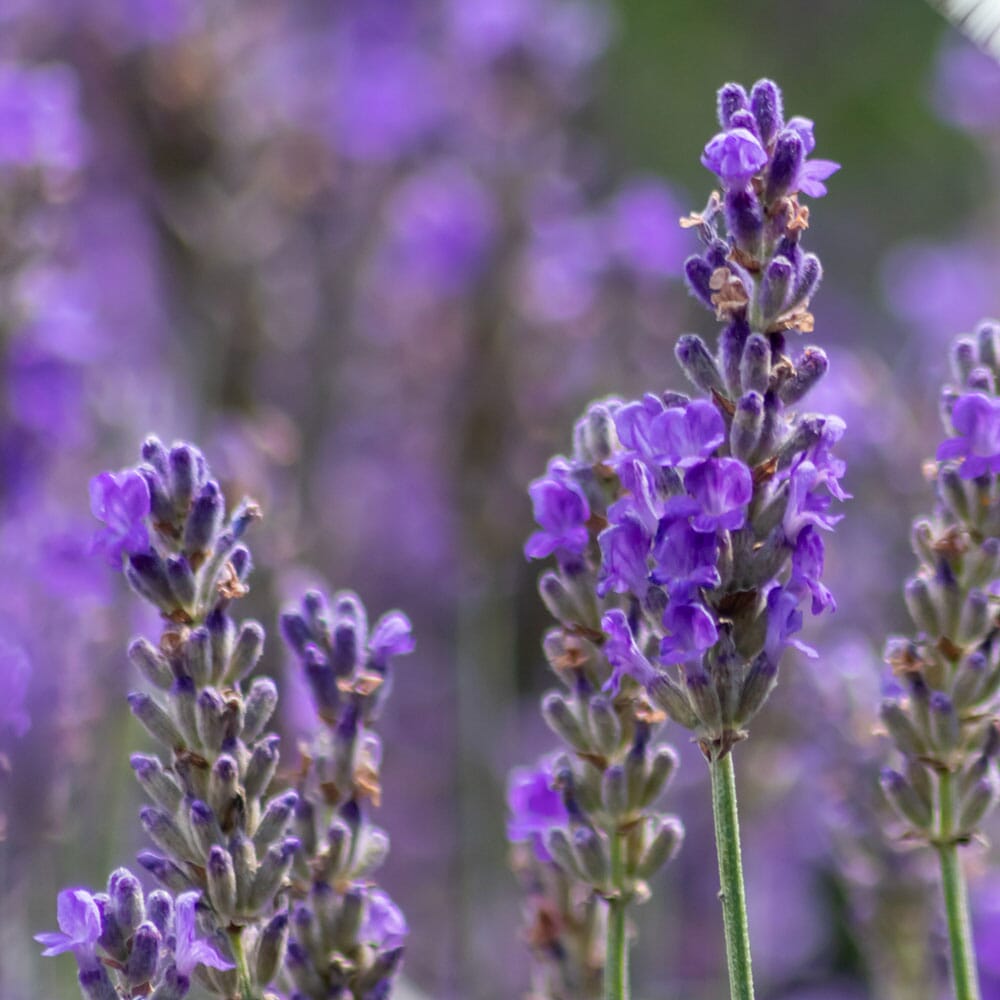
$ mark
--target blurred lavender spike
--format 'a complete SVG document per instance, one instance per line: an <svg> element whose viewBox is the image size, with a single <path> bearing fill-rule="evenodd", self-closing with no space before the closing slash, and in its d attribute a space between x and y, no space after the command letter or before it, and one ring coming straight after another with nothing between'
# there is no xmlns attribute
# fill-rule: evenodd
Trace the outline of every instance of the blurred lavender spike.
<svg viewBox="0 0 1000 1000"><path fill-rule="evenodd" d="M951 20L953 24L979 46L1000 60L1000 0L930 0L931 4Z"/></svg>

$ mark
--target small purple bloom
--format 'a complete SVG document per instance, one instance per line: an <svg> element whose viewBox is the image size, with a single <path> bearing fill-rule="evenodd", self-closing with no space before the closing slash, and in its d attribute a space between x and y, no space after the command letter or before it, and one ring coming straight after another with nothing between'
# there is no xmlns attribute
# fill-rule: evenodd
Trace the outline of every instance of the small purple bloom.
<svg viewBox="0 0 1000 1000"><path fill-rule="evenodd" d="M525 553L530 558L544 558L559 550L578 555L584 551L589 537L586 524L590 517L589 505L581 489L569 476L567 467L564 463L552 462L546 477L535 480L528 489L533 502L535 518L542 530L531 535L525 546Z"/></svg>
<svg viewBox="0 0 1000 1000"><path fill-rule="evenodd" d="M415 649L415 641L412 634L412 626L408 616L401 612L395 611L383 615L375 625L369 641L369 649L372 657L378 662L383 663L390 657L409 654Z"/></svg>
<svg viewBox="0 0 1000 1000"><path fill-rule="evenodd" d="M959 436L945 441L938 448L937 459L941 461L964 458L958 474L964 479L969 479L990 473L1000 473L1000 399L991 399L980 393L973 393L959 397L952 412L951 421Z"/></svg>
<svg viewBox="0 0 1000 1000"><path fill-rule="evenodd" d="M818 159L804 161L798 173L794 186L799 190L811 197L823 197L827 192L827 187L823 182L840 169L842 165L830 160Z"/></svg>
<svg viewBox="0 0 1000 1000"><path fill-rule="evenodd" d="M95 961L97 943L102 931L100 912L92 893L82 889L67 889L59 893L57 903L57 917L60 931L37 934L34 939L46 946L42 956L52 956L68 951L73 951L81 965Z"/></svg>
<svg viewBox="0 0 1000 1000"><path fill-rule="evenodd" d="M551 857L544 844L544 837L548 830L565 826L568 821L568 814L562 796L552 788L552 776L549 762L544 760L533 768L517 768L511 772L508 783L507 798L510 815L507 828L508 839L515 843L531 840L537 857L543 861L550 861Z"/></svg>
<svg viewBox="0 0 1000 1000"><path fill-rule="evenodd" d="M788 587L793 593L803 593L807 590L812 596L811 612L816 615L827 609L836 611L836 602L831 592L822 584L821 579L824 566L824 544L818 532L811 524L799 532L792 556L792 572Z"/></svg>
<svg viewBox="0 0 1000 1000"><path fill-rule="evenodd" d="M603 648L606 656L613 669L611 676L604 686L604 690L617 695L624 675L631 676L636 682L645 687L656 679L657 671L639 649L625 614L621 609L614 609L603 615L602 628L607 637Z"/></svg>
<svg viewBox="0 0 1000 1000"><path fill-rule="evenodd" d="M832 499L830 495L817 492L820 488L829 487L826 477L810 462L803 460L794 467L789 478L789 497L783 524L786 536L791 543L797 542L800 531L809 524L824 530L831 530L842 516L828 514Z"/></svg>
<svg viewBox="0 0 1000 1000"><path fill-rule="evenodd" d="M785 647L791 645L810 657L815 658L818 654L814 649L791 637L801 630L803 622L802 612L798 608L799 596L790 589L776 585L767 593L767 612L768 618L764 650L765 654L772 664L777 664Z"/></svg>
<svg viewBox="0 0 1000 1000"><path fill-rule="evenodd" d="M233 969L234 965L223 957L214 945L207 939L197 937L197 927L196 910L200 893L196 891L185 892L177 898L175 914L175 946L174 961L178 972L185 978L189 978L198 964L221 970Z"/></svg>
<svg viewBox="0 0 1000 1000"><path fill-rule="evenodd" d="M672 596L682 590L688 590L692 587L716 587L720 581L717 568L718 542L715 533L696 531L685 517L663 521L653 545L654 568L652 575L654 582L665 585Z"/></svg>
<svg viewBox="0 0 1000 1000"><path fill-rule="evenodd" d="M816 143L814 135L814 122L810 119L800 116L795 116L788 121L785 127L796 132L802 140L803 150L806 155L810 154L815 148Z"/></svg>
<svg viewBox="0 0 1000 1000"><path fill-rule="evenodd" d="M737 530L745 524L746 507L752 496L752 480L750 470L738 459L724 458L707 460L687 470L685 477L685 486L698 505L699 511L692 519L692 525L696 531L709 532L720 530Z"/></svg>
<svg viewBox="0 0 1000 1000"><path fill-rule="evenodd" d="M648 535L652 536L655 532L664 508L663 502L659 499L651 470L642 460L634 458L625 458L618 464L618 472L621 483L627 493L608 508L607 517L613 523L619 523L629 516L637 517L643 525Z"/></svg>
<svg viewBox="0 0 1000 1000"><path fill-rule="evenodd" d="M94 516L105 524L94 535L93 548L103 554L111 567L121 568L122 555L145 552L149 546L149 536L145 521L150 512L150 493L145 479L132 469L115 474L105 471L90 480L91 510Z"/></svg>
<svg viewBox="0 0 1000 1000"><path fill-rule="evenodd" d="M633 514L626 514L619 522L604 530L598 537L602 557L600 574L596 589L599 596L603 597L612 589L618 593L634 593L641 601L648 589L648 572L647 561L651 539L641 520Z"/></svg>
<svg viewBox="0 0 1000 1000"><path fill-rule="evenodd" d="M843 490L838 481L846 472L846 462L833 454L832 450L842 437L846 428L845 421L833 415L825 417L819 440L804 452L802 458L814 465L821 480L832 496L841 501L850 499L850 495Z"/></svg>
<svg viewBox="0 0 1000 1000"><path fill-rule="evenodd" d="M700 602L684 603L672 599L664 612L663 623L669 634L662 641L660 651L661 661L666 664L687 662L699 659L704 651L714 645L718 638L717 626L710 612Z"/></svg>
<svg viewBox="0 0 1000 1000"><path fill-rule="evenodd" d="M719 176L727 187L741 187L763 168L768 159L767 154L757 137L746 128L736 128L715 135L706 145L701 158L702 164Z"/></svg>
<svg viewBox="0 0 1000 1000"><path fill-rule="evenodd" d="M380 950L392 950L404 944L408 934L408 927L404 915L384 890L376 889L365 889L367 903L364 919L359 934L359 940L372 944Z"/></svg>
<svg viewBox="0 0 1000 1000"><path fill-rule="evenodd" d="M671 464L686 469L708 457L722 444L725 437L725 429L721 415L713 404L705 400L693 400L684 407L671 407L655 418L650 426L650 437L659 454Z"/></svg>

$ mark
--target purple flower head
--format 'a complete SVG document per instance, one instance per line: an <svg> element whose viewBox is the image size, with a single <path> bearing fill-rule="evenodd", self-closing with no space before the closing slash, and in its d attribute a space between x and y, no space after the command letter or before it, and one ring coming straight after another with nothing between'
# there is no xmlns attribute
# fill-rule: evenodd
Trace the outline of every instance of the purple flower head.
<svg viewBox="0 0 1000 1000"><path fill-rule="evenodd" d="M543 759L533 768L517 768L511 772L508 783L507 798L510 815L507 828L508 839L514 843L531 841L537 857L543 861L550 861L551 857L545 846L544 839L548 830L565 826L568 821L568 813L562 797L552 786L551 762Z"/></svg>
<svg viewBox="0 0 1000 1000"><path fill-rule="evenodd" d="M752 496L752 480L750 470L738 459L724 458L707 460L687 470L685 477L685 485L689 493L698 504L698 511L692 519L692 525L696 531L713 532L720 530L737 530L745 524L746 507Z"/></svg>
<svg viewBox="0 0 1000 1000"><path fill-rule="evenodd" d="M955 404L951 417L951 422L959 436L945 441L938 447L937 460L942 461L963 458L958 474L964 479L969 479L990 473L1000 473L1000 399L991 399L980 393L962 395Z"/></svg>
<svg viewBox="0 0 1000 1000"><path fill-rule="evenodd" d="M801 459L812 463L818 472L818 476L833 497L839 500L850 499L850 495L843 490L838 481L846 472L846 462L833 454L832 450L842 437L846 429L845 421L836 416L826 416L819 439L805 451Z"/></svg>
<svg viewBox="0 0 1000 1000"><path fill-rule="evenodd" d="M93 548L104 556L110 566L120 569L123 555L145 552L149 546L149 536L145 520L150 512L150 492L145 479L132 469L116 473L104 472L91 479L89 488L92 514L105 525L96 531L93 540Z"/></svg>
<svg viewBox="0 0 1000 1000"><path fill-rule="evenodd" d="M783 525L786 536L790 542L796 543L800 532L809 524L824 530L831 530L842 516L828 514L832 498L828 492L818 492L822 489L829 490L829 484L826 476L819 471L814 464L803 459L792 469L789 479L789 498L784 517Z"/></svg>
<svg viewBox="0 0 1000 1000"><path fill-rule="evenodd" d="M811 612L816 615L827 609L836 611L836 602L831 592L821 582L824 565L824 544L818 532L811 524L799 532L792 556L792 573L787 589L797 594L808 592L812 595Z"/></svg>
<svg viewBox="0 0 1000 1000"><path fill-rule="evenodd" d="M654 582L665 585L672 596L692 587L716 587L720 581L717 565L718 551L718 539L714 532L695 531L687 518L666 519L662 522L653 546L654 567L652 577Z"/></svg>
<svg viewBox="0 0 1000 1000"><path fill-rule="evenodd" d="M797 133L802 141L803 150L806 155L810 154L815 148L816 143L814 135L814 122L810 119L801 116L797 116L792 118L787 122L785 127Z"/></svg>
<svg viewBox="0 0 1000 1000"><path fill-rule="evenodd" d="M25 707L31 670L31 662L25 650L18 644L0 635L0 720L0 737L6 729L10 729L16 738L22 736L30 727L30 718Z"/></svg>
<svg viewBox="0 0 1000 1000"><path fill-rule="evenodd" d="M684 407L671 407L653 419L650 429L650 438L660 455L671 464L681 468L687 468L711 456L722 443L725 437L725 430L722 418L715 405L705 400L693 400Z"/></svg>
<svg viewBox="0 0 1000 1000"><path fill-rule="evenodd" d="M571 478L567 464L563 461L556 460L551 463L547 475L534 481L529 488L536 520L542 530L531 535L525 546L525 553L530 558L543 558L560 551L578 555L585 550L589 537L586 525L590 517L590 509L587 500L579 486Z"/></svg>
<svg viewBox="0 0 1000 1000"><path fill-rule="evenodd" d="M380 950L392 950L404 944L408 934L408 925L402 912L383 890L375 888L364 888L367 901L364 917L359 934L359 940L373 945Z"/></svg>
<svg viewBox="0 0 1000 1000"><path fill-rule="evenodd" d="M746 128L739 127L715 135L705 146L701 159L702 164L708 169L716 173L727 187L734 188L742 187L766 165L768 157L759 139Z"/></svg>
<svg viewBox="0 0 1000 1000"><path fill-rule="evenodd" d="M412 626L407 615L397 610L383 615L375 625L369 641L369 651L372 659L375 663L384 665L389 657L410 654L415 648L415 641L412 634Z"/></svg>
<svg viewBox="0 0 1000 1000"><path fill-rule="evenodd" d="M198 964L221 970L233 969L235 966L221 955L214 944L207 939L198 937L196 910L200 894L197 890L181 894L177 899L175 913L175 943L174 961L177 971L188 980Z"/></svg>
<svg viewBox="0 0 1000 1000"><path fill-rule="evenodd" d="M651 538L642 521L634 515L626 514L619 522L604 530L598 537L601 553L601 568L597 586L597 594L603 598L611 589L618 593L632 593L641 600L648 591L648 571L647 562Z"/></svg>
<svg viewBox="0 0 1000 1000"><path fill-rule="evenodd" d="M656 679L657 671L639 649L625 614L621 609L614 609L603 615L602 628L607 637L604 646L604 653L612 667L612 674L604 686L605 691L617 695L624 675L631 676L636 682L645 687Z"/></svg>
<svg viewBox="0 0 1000 1000"><path fill-rule="evenodd" d="M718 630L714 619L706 607L699 602L684 603L680 600L671 599L664 613L663 623L669 634L661 641L660 658L664 664L689 662L700 659L704 651L712 647L718 639Z"/></svg>
<svg viewBox="0 0 1000 1000"><path fill-rule="evenodd" d="M66 889L59 893L57 903L57 917L60 931L37 934L34 939L46 946L42 956L52 956L72 950L81 966L95 961L97 943L102 931L100 912L93 895L85 889Z"/></svg>
<svg viewBox="0 0 1000 1000"><path fill-rule="evenodd" d="M790 589L776 585L767 593L767 626L764 649L765 654L771 663L777 665L786 646L791 645L798 649L806 655L813 658L818 655L814 649L791 637L801 630L803 622L802 612L798 608L799 596Z"/></svg>

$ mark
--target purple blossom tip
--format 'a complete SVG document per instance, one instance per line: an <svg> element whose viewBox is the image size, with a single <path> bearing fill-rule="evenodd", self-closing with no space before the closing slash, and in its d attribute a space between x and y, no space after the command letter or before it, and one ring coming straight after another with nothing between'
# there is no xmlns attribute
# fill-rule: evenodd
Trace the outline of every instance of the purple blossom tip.
<svg viewBox="0 0 1000 1000"><path fill-rule="evenodd" d="M369 642L369 648L374 658L382 662L389 657L410 654L415 648L415 641L412 634L412 626L408 617L403 612L393 611L382 616L373 629Z"/></svg>
<svg viewBox="0 0 1000 1000"><path fill-rule="evenodd" d="M708 169L717 174L727 187L742 187L766 165L768 159L767 154L758 138L747 128L734 128L728 131L717 134L706 144L701 159L702 164Z"/></svg>
<svg viewBox="0 0 1000 1000"><path fill-rule="evenodd" d="M958 436L944 441L937 450L938 461L962 460L959 472L962 479L970 479L990 473L1000 473L1000 399L992 399L980 393L962 395L955 404L951 416L951 422Z"/></svg>
<svg viewBox="0 0 1000 1000"><path fill-rule="evenodd" d="M43 956L52 956L72 950L81 963L93 958L98 940L102 932L100 911L92 893L83 889L66 889L59 893L57 901L57 917L60 932L47 932L35 935L35 940L44 945Z"/></svg>
<svg viewBox="0 0 1000 1000"><path fill-rule="evenodd" d="M551 857L544 843L545 833L551 829L565 826L568 822L568 813L562 796L554 789L551 761L543 759L535 767L514 769L509 776L507 792L507 801L510 812L507 828L508 839L514 843L530 841L539 860L550 861Z"/></svg>
<svg viewBox="0 0 1000 1000"><path fill-rule="evenodd" d="M149 546L149 536L145 521L150 512L150 490L145 478L133 470L125 470L118 473L104 472L92 478L89 487L91 512L104 525L96 531L92 543L94 550L102 554L111 567L121 569L122 556L144 552Z"/></svg>
<svg viewBox="0 0 1000 1000"><path fill-rule="evenodd" d="M175 931L176 935L175 956L175 965L179 974L189 979L198 964L221 970L233 969L235 965L226 959L209 940L197 937L197 920L196 911L200 893L196 891L182 893L177 899L175 913Z"/></svg>
<svg viewBox="0 0 1000 1000"><path fill-rule="evenodd" d="M361 940L375 945L379 950L388 951L401 947L405 942L408 932L407 922L402 912L385 892L379 889L368 889L365 894L367 898L365 914L359 934Z"/></svg>
<svg viewBox="0 0 1000 1000"><path fill-rule="evenodd" d="M525 554L532 559L543 558L560 551L576 555L582 554L589 538L586 524L590 517L589 505L582 491L570 477L566 467L554 463L547 476L534 481L529 488L536 520L542 530L534 533L525 544Z"/></svg>

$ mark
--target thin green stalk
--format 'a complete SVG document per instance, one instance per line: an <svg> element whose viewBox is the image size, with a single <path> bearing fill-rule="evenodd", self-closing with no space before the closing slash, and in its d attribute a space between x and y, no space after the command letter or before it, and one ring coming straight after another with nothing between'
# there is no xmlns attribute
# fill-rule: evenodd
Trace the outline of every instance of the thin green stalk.
<svg viewBox="0 0 1000 1000"><path fill-rule="evenodd" d="M710 762L712 785L714 821L720 880L720 894L723 910L731 1000L753 1000L754 995L749 936L742 868L735 777L731 752Z"/></svg>
<svg viewBox="0 0 1000 1000"><path fill-rule="evenodd" d="M609 902L604 990L604 1000L629 1000L630 996L628 977L628 953L626 923L627 900L621 889L623 880L622 835L616 831L610 837L611 870L612 884L618 892Z"/></svg>
<svg viewBox="0 0 1000 1000"><path fill-rule="evenodd" d="M943 892L945 901L953 978L956 1000L980 1000L980 995L965 881L959 858L953 830L954 818L953 777L949 772L939 775L939 838L936 845L940 860Z"/></svg>
<svg viewBox="0 0 1000 1000"><path fill-rule="evenodd" d="M258 1000L250 973L242 937L242 928L230 930L230 940L237 968L238 982L238 988L241 1000Z"/></svg>

